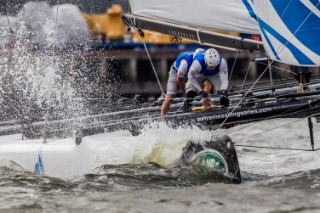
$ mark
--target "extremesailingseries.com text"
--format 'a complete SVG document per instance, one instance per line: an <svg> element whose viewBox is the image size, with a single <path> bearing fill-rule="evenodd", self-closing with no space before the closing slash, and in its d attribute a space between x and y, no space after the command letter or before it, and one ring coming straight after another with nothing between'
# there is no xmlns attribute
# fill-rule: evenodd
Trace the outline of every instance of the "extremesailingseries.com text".
<svg viewBox="0 0 320 213"><path fill-rule="evenodd" d="M198 122L202 122L214 120L221 119L236 117L238 118L244 116L259 114L263 113L267 113L272 111L272 108L264 108L260 109L250 109L245 111L235 112L224 113L220 114L207 116L203 117L200 117L195 120Z"/></svg>

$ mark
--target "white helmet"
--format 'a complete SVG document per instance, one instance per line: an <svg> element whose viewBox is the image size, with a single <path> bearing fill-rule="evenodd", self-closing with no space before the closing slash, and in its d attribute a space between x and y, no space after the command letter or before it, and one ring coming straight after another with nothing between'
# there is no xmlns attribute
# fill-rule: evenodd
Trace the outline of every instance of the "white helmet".
<svg viewBox="0 0 320 213"><path fill-rule="evenodd" d="M204 57L205 63L207 67L215 67L219 65L220 61L220 56L216 49L211 48L209 49L205 52Z"/></svg>
<svg viewBox="0 0 320 213"><path fill-rule="evenodd" d="M205 51L206 50L202 48L198 48L194 51L193 56L193 60L197 54L201 51Z"/></svg>

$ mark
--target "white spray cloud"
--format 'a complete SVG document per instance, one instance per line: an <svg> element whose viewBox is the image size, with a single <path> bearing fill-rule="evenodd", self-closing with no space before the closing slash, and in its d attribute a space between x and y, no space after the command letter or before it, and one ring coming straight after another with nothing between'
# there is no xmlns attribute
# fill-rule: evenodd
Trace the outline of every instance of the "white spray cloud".
<svg viewBox="0 0 320 213"><path fill-rule="evenodd" d="M27 2L20 10L15 17L5 16L0 16L0 50L2 48L0 60L0 92L7 93L16 93L13 91L18 91L17 99L29 100L30 107L26 110L34 110L33 104L35 103L39 106L45 103L50 107L54 105L64 110L65 106L71 111L82 107L81 104L73 106L73 100L77 95L77 89L74 88L73 81L70 76L74 70L72 69L75 58L81 57L80 50L76 50L61 52L55 50L61 48L69 48L69 44L76 47L83 44L90 43L90 33L87 25L79 9L76 5L67 4L59 5L52 7L44 1L41 2ZM27 104L21 104L20 111L25 109ZM40 47L40 51L34 51L36 47ZM8 106L8 108L18 108L18 106ZM5 102L0 96L0 103ZM7 112L5 114L12 114Z"/></svg>
<svg viewBox="0 0 320 213"><path fill-rule="evenodd" d="M52 9L56 16L58 27L57 31L58 37L59 35L58 39L62 44L77 43L84 43L89 41L90 39L90 35L89 30L87 24L82 16L81 12L77 6L69 4L64 4L62 5L54 6Z"/></svg>
<svg viewBox="0 0 320 213"><path fill-rule="evenodd" d="M26 3L19 11L16 17L0 16L0 36L1 40L0 42L1 46L12 45L15 41L19 41L19 43L26 45L31 45L33 44L45 47L63 47L70 44L77 46L78 45L87 43L91 41L91 36L87 24L84 19L78 6L69 4L56 5L51 8L49 4L45 2L31 2ZM10 35L10 26L13 30L14 34ZM9 17L9 23L7 22Z"/></svg>
<svg viewBox="0 0 320 213"><path fill-rule="evenodd" d="M53 12L50 6L45 2L27 2L22 8L19 12L17 16L17 27L18 29L22 27L25 31L24 34L29 38L32 43L43 45L50 45L56 43L54 27L54 17Z"/></svg>

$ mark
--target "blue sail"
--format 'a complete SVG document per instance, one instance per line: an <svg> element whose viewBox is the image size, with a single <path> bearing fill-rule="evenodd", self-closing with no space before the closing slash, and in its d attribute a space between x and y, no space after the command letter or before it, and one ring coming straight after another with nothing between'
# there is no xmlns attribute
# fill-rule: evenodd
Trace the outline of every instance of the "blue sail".
<svg viewBox="0 0 320 213"><path fill-rule="evenodd" d="M319 42L320 28L320 0L254 0L253 0L245 2L255 9L254 10L260 29L263 42L269 56L274 60L289 64L300 66L320 66L320 46Z"/></svg>

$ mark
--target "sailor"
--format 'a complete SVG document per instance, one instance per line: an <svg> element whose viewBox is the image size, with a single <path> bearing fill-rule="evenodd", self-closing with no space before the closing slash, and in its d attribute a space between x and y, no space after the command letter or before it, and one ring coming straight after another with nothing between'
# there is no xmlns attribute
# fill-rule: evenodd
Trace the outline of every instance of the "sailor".
<svg viewBox="0 0 320 213"><path fill-rule="evenodd" d="M193 61L193 58L200 52L204 52L206 51L202 48L198 48L194 51L188 51L180 53L172 65L170 69L169 74L167 85L167 93L164 101L161 108L161 116L165 115L169 112L171 103L179 90L180 88L184 93L185 91L185 82L187 79L187 74L190 67Z"/></svg>
<svg viewBox="0 0 320 213"><path fill-rule="evenodd" d="M212 89L217 92L220 96L220 102L222 106L229 106L229 99L227 98L228 78L228 70L226 60L220 56L217 50L211 48L207 50L200 52L196 55L190 68L188 74L188 80L186 84L186 100L184 104L184 111L190 111L191 109L193 99L197 94L203 96L202 102L205 109L210 108L211 106L210 92Z"/></svg>

